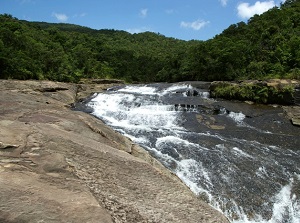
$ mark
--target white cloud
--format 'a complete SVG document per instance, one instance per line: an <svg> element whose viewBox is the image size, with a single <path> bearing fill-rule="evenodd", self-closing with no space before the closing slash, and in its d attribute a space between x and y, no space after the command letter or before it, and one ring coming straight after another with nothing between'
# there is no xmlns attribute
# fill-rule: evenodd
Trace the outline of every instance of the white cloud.
<svg viewBox="0 0 300 223"><path fill-rule="evenodd" d="M65 14L56 13L52 13L52 17L53 15L58 21L62 22L66 22L68 20L68 16Z"/></svg>
<svg viewBox="0 0 300 223"><path fill-rule="evenodd" d="M237 7L238 12L238 16L244 19L247 19L251 17L256 14L260 15L261 14L276 6L275 2L272 0L270 1L266 1L262 2L258 1L253 5L251 5L248 3L240 3Z"/></svg>
<svg viewBox="0 0 300 223"><path fill-rule="evenodd" d="M222 6L226 6L228 1L229 0L218 0L221 2Z"/></svg>
<svg viewBox="0 0 300 223"><path fill-rule="evenodd" d="M126 31L132 34L136 33L140 33L149 31L153 32L150 28L146 27L140 27L142 28L137 28L127 29Z"/></svg>
<svg viewBox="0 0 300 223"><path fill-rule="evenodd" d="M148 13L148 9L141 9L139 15L139 16L143 18L147 17Z"/></svg>
<svg viewBox="0 0 300 223"><path fill-rule="evenodd" d="M180 24L181 27L184 28L191 28L197 31L204 27L211 22L207 21L204 21L199 19L198 20L191 22L186 22L182 21Z"/></svg>

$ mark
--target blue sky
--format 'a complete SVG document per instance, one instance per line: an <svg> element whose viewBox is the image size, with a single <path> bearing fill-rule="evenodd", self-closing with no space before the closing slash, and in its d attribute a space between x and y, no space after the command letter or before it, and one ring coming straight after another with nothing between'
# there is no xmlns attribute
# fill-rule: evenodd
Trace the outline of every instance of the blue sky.
<svg viewBox="0 0 300 223"><path fill-rule="evenodd" d="M124 30L132 33L136 33L148 31L160 33L166 36L186 40L196 39L197 40L206 40L211 38L220 33L230 25L243 21L247 22L248 19L255 14L260 14L275 6L278 6L286 0L263 0L259 1L253 0L0 0L0 14L7 13L17 18L30 21L59 22L75 24L89 27L95 29L109 29Z"/></svg>

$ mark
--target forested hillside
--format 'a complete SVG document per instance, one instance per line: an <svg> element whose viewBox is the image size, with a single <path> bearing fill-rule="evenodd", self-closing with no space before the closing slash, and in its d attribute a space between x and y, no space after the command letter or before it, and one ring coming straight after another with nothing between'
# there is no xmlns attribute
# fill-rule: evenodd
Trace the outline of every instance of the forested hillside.
<svg viewBox="0 0 300 223"><path fill-rule="evenodd" d="M23 21L6 14L0 16L0 78L33 79L42 79L77 82L82 78L116 78L123 79L129 82L179 81L188 80L203 80L207 81L220 80L279 78L295 78L300 79L300 0L288 0L279 8L274 8L259 16L255 15L247 23L241 22L230 26L220 34L207 41L185 41L166 37L158 33L147 32L138 34L131 34L125 31L109 30L95 30L85 27L68 24L52 24L40 22L31 22Z"/></svg>

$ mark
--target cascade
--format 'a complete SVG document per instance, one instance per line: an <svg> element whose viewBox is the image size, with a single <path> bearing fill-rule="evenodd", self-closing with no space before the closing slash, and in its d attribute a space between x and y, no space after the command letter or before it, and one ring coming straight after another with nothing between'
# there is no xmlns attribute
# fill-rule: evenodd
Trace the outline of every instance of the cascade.
<svg viewBox="0 0 300 223"><path fill-rule="evenodd" d="M255 106L239 109L251 105L231 103L229 107L225 102L219 101L209 98L208 90L194 87L190 84L179 83L177 84L164 84L132 85L110 89L106 92L97 94L86 105L93 110L92 114L101 119L108 125L142 146L153 156L178 176L196 194L222 212L233 222L283 222L300 223L300 151L299 130L285 122L278 109L266 107L264 110ZM250 116L243 113L250 110L255 114L261 113Z"/></svg>

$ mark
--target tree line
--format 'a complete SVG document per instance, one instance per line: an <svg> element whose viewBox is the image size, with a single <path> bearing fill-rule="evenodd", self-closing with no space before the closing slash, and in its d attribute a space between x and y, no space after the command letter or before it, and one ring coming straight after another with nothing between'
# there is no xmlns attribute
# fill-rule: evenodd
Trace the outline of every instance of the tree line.
<svg viewBox="0 0 300 223"><path fill-rule="evenodd" d="M272 78L289 78L300 79L300 0L288 0L279 7L275 7L261 15L254 15L247 23L243 22L231 25L220 34L207 41L185 41L173 38L168 38L158 33L147 32L136 34L115 30L96 30L72 24L55 24L40 22L29 22L15 18L11 15L6 14L0 15L0 78L51 80L71 82L77 82L83 78L115 78L122 79L128 82L172 82L190 80L212 81L217 80L263 79Z"/></svg>

